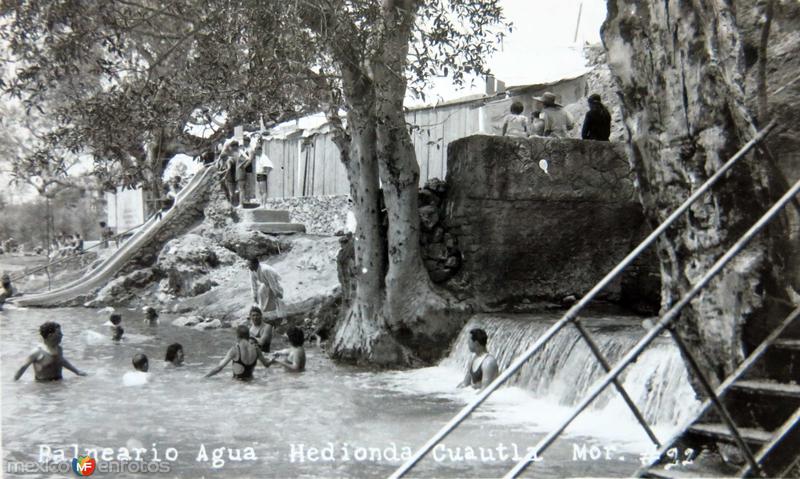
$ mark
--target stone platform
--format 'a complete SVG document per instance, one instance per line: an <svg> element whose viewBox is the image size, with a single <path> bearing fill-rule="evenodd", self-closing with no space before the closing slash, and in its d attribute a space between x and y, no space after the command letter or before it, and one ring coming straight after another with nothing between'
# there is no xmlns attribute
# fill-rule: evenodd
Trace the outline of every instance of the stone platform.
<svg viewBox="0 0 800 479"><path fill-rule="evenodd" d="M305 225L291 222L289 211L285 210L275 210L259 208L237 208L237 212L242 222L248 225L250 229L260 231L264 233L271 234L305 233L306 230Z"/></svg>

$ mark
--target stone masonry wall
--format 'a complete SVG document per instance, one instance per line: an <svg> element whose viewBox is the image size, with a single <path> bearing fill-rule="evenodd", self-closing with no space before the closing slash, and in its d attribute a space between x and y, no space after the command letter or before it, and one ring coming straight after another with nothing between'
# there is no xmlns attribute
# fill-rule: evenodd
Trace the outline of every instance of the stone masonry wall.
<svg viewBox="0 0 800 479"><path fill-rule="evenodd" d="M294 197L268 199L266 207L270 209L281 210L289 210L292 223L301 223L305 225L308 234L333 235L340 231L344 230L346 217L349 206L348 202L349 196L345 195L332 196Z"/></svg>
<svg viewBox="0 0 800 479"><path fill-rule="evenodd" d="M583 295L640 241L648 231L622 144L603 142L538 138L516 139L492 136L473 136L451 143L448 150L448 163L446 215L447 232L455 238L463 255L460 272L445 285L462 298L471 297L481 310L518 310L539 302L559 302L567 295ZM604 298L644 312L658 310L660 285L656 257L651 254L635 264L604 294ZM543 158L549 163L547 173L537 165Z"/></svg>

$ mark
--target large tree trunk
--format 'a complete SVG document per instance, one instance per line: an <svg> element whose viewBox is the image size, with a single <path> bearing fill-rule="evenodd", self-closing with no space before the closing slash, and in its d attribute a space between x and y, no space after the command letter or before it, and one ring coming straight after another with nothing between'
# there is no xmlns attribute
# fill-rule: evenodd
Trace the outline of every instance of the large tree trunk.
<svg viewBox="0 0 800 479"><path fill-rule="evenodd" d="M387 0L384 5L386 31L380 57L368 66L360 69L345 61L341 61L345 97L351 108L347 118L350 137L349 157L344 154L358 226L355 241L356 292L337 330L333 351L333 357L382 365L405 365L436 358L457 330L457 316L448 311L448 303L434 290L420 255L418 201L419 167L406 125L402 106L406 91L405 66L414 14L414 2L409 0L396 2ZM383 232L379 207L378 173L383 183L382 195L386 208L387 232Z"/></svg>
<svg viewBox="0 0 800 479"><path fill-rule="evenodd" d="M629 135L630 157L639 181L642 203L652 223L660 223L695 189L755 134L751 113L745 108L743 85L744 64L734 10L726 0L671 1L608 0L608 16L602 32L611 68L621 91L625 124ZM746 339L751 343L759 341L775 320L779 319L785 296L782 274L780 235L786 232L780 223L756 239L711 285L684 310L677 328L713 383L729 375L741 360L748 346L743 344L743 330L747 329ZM764 211L779 192L773 188L778 173L766 161L750 156L703 198L659 240L658 249L662 274L662 308L673 305Z"/></svg>

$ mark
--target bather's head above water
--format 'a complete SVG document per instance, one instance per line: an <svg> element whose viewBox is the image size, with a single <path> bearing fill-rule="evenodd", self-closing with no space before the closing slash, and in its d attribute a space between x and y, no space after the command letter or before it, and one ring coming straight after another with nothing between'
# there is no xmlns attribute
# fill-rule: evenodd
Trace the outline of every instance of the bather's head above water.
<svg viewBox="0 0 800 479"><path fill-rule="evenodd" d="M470 351L474 353L481 353L485 351L488 339L488 335L483 329L479 328L475 328L470 331L470 339L468 345Z"/></svg>
<svg viewBox="0 0 800 479"><path fill-rule="evenodd" d="M244 325L240 325L235 329L236 333L237 339L249 339L250 335L248 326Z"/></svg>
<svg viewBox="0 0 800 479"><path fill-rule="evenodd" d="M151 322L155 321L157 320L159 316L157 311L152 307L147 307L145 311L145 319Z"/></svg>
<svg viewBox="0 0 800 479"><path fill-rule="evenodd" d="M262 322L263 318L263 314L259 306L254 306L250 308L249 319L254 326L260 326Z"/></svg>
<svg viewBox="0 0 800 479"><path fill-rule="evenodd" d="M40 333L45 343L49 346L56 346L60 344L63 336L60 325L55 322L50 321L43 323L40 327Z"/></svg>
<svg viewBox="0 0 800 479"><path fill-rule="evenodd" d="M184 354L182 346L180 343L173 343L168 346L166 352L165 361L175 366L182 366L184 359Z"/></svg>
<svg viewBox="0 0 800 479"><path fill-rule="evenodd" d="M144 372L148 372L149 367L149 363L148 359L146 355L142 353L138 353L134 355L132 362L134 368L138 371Z"/></svg>
<svg viewBox="0 0 800 479"><path fill-rule="evenodd" d="M299 327L293 326L287 330L286 335L290 343L294 347L299 347L303 346L305 340L303 331Z"/></svg>

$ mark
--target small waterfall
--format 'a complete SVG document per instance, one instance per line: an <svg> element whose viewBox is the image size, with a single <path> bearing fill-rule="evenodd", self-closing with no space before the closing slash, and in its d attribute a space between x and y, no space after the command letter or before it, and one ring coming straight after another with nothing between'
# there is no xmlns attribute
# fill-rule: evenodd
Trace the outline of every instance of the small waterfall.
<svg viewBox="0 0 800 479"><path fill-rule="evenodd" d="M622 375L624 387L650 424L669 429L687 420L699 404L689 383L687 372L679 352L670 339L657 338ZM527 391L535 397L564 406L576 405L589 389L605 372L573 325L568 326L561 331L510 380L511 384ZM470 357L467 342L470 330L477 327L483 328L489 336L488 350L497 358L501 370L537 340L558 318L552 316L540 316L536 320L487 316L476 316L463 328L449 356L442 361L441 366L464 370ZM587 317L583 322L612 366L641 339L645 332L636 322L617 317ZM627 415L633 417L614 387L610 385L589 407L604 416Z"/></svg>

